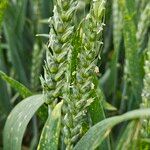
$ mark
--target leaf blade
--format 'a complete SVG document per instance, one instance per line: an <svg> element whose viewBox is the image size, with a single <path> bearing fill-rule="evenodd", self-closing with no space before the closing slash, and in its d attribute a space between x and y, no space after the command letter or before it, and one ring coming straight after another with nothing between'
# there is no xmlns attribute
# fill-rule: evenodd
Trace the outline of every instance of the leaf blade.
<svg viewBox="0 0 150 150"><path fill-rule="evenodd" d="M122 122L125 121L133 119L137 119L141 117L150 116L150 109L142 109L140 110L134 110L119 116L112 117L104 120L98 123L94 126L88 130L88 131L81 139L76 145L74 148L74 150L82 150L86 149L89 150L93 150L99 146L107 136L111 130L111 128L117 124Z"/></svg>
<svg viewBox="0 0 150 150"><path fill-rule="evenodd" d="M58 103L52 112L49 116L47 120L47 122L46 122L41 135L40 140L38 147L38 150L48 150L46 149L53 150L57 150L58 146L59 136L60 131L61 119L61 110L62 102L61 102L59 103Z"/></svg>
<svg viewBox="0 0 150 150"><path fill-rule="evenodd" d="M37 110L44 102L44 96L41 94L37 95L35 95L27 98L18 104L12 111L8 117L6 123L5 122L4 132L4 136L3 140L4 150L21 150L21 145L23 137L23 135L27 126L27 125L34 114Z"/></svg>
<svg viewBox="0 0 150 150"><path fill-rule="evenodd" d="M120 0L119 3L121 10L121 11L123 18L123 32L125 47L126 67L127 73L125 74L129 75L129 77L131 80L131 85L132 83L131 90L134 92L132 92L135 99L135 101L130 103L132 106L129 106L129 108L133 106L133 105L134 105L137 109L141 100L141 96L142 86L143 81L142 80L143 76L142 59L143 59L141 54L139 53L138 49L138 45L136 37L136 25L135 23L136 17L135 13L136 15L135 1L125 0ZM132 104L133 102L134 104Z"/></svg>
<svg viewBox="0 0 150 150"><path fill-rule="evenodd" d="M4 72L0 71L0 77L12 86L13 88L17 90L22 97L25 98L32 95L32 92L26 87L22 84L16 80L15 80L12 78L6 75Z"/></svg>
<svg viewBox="0 0 150 150"><path fill-rule="evenodd" d="M120 139L116 142L116 146L115 149L118 150L128 150L133 149L130 147L137 146L135 143L136 140L137 142L137 138L140 130L141 125L140 127L140 122L138 121L133 121L129 123L124 130L124 131L120 136L118 139Z"/></svg>

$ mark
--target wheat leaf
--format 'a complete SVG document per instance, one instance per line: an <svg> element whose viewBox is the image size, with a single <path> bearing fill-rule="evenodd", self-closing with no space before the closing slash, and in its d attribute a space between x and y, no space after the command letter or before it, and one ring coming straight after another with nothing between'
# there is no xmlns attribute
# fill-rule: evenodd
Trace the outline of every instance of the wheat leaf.
<svg viewBox="0 0 150 150"><path fill-rule="evenodd" d="M94 126L89 129L88 131L76 145L74 148L74 150L93 150L97 148L103 141L108 135L113 127L118 124L124 121L130 120L133 119L137 119L142 117L146 117L150 116L150 109L143 109L139 110L134 110L119 116L112 117L104 120L98 123Z"/></svg>
<svg viewBox="0 0 150 150"><path fill-rule="evenodd" d="M4 135L3 139L4 150L21 150L21 146L24 133L27 126L27 125L34 114L38 109L44 102L44 96L42 95L34 95L36 96L32 96L25 99L16 106L12 111L8 117L6 122L5 124L4 131Z"/></svg>
<svg viewBox="0 0 150 150"><path fill-rule="evenodd" d="M129 77L131 81L133 94L136 100L136 103L134 100L134 106L138 107L139 103L139 102L141 99L142 81L143 74L142 61L142 56L139 54L138 49L137 41L136 36L136 29L135 20L136 20L135 16L136 12L135 5L135 1L127 0L123 0L119 1L119 2L123 18L123 33L125 46L125 50L126 64L127 74L129 74Z"/></svg>
<svg viewBox="0 0 150 150"><path fill-rule="evenodd" d="M38 150L48 150L46 149L53 150L57 150L58 146L59 136L60 132L61 118L61 110L62 102L60 102L60 103L56 105L54 109L50 114L47 120L47 122L46 122L41 135L40 140L38 147Z"/></svg>
<svg viewBox="0 0 150 150"><path fill-rule="evenodd" d="M19 82L8 76L4 73L5 72L0 71L0 77L8 83L15 89L16 89L23 98L25 98L32 95L32 93L29 89Z"/></svg>
<svg viewBox="0 0 150 150"><path fill-rule="evenodd" d="M124 130L124 131L120 136L118 139L117 143L116 144L116 150L128 150L133 149L130 147L132 147L137 144L133 142L138 140L137 139L139 132L141 126L140 125L139 121L135 121L135 120L131 122L130 122Z"/></svg>

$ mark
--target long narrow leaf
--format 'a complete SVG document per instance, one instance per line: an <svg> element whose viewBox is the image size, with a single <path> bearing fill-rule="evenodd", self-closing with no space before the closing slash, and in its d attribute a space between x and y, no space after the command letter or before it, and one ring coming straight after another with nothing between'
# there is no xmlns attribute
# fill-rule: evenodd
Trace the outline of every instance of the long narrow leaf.
<svg viewBox="0 0 150 150"><path fill-rule="evenodd" d="M9 86L11 86L18 91L20 95L24 98L25 98L32 95L32 93L29 89L19 82L8 76L4 73L5 72L0 71L0 77L8 83L11 85Z"/></svg>
<svg viewBox="0 0 150 150"><path fill-rule="evenodd" d="M34 96L30 96L32 97L27 98L18 104L12 111L8 117L8 118L5 125L4 130L4 136L3 140L4 150L21 150L21 146L24 133L27 126L30 120L34 114L38 109L44 102L44 96L42 95L36 95Z"/></svg>
<svg viewBox="0 0 150 150"><path fill-rule="evenodd" d="M27 78L28 73L27 73L29 65L30 57L26 54L29 54L29 51L27 51L27 46L30 45L28 40L28 44L25 45L26 38L25 34L26 32L23 34L24 29L25 25L26 14L27 0L23 0L19 1L15 1L17 2L9 1L9 5L5 14L5 18L3 22L4 34L6 40L8 45L8 56L9 60L12 64L13 67L15 71L18 76L19 82L20 80L23 84L28 85L28 76Z"/></svg>
<svg viewBox="0 0 150 150"><path fill-rule="evenodd" d="M108 135L110 132L113 126L114 126L124 121L130 120L133 119L137 119L143 117L150 117L150 109L140 109L142 110L137 110L131 111L122 115L109 118L102 121L98 123L94 126L88 130L88 131L77 144L74 149L75 150L93 150L97 148L103 141Z"/></svg>
<svg viewBox="0 0 150 150"><path fill-rule="evenodd" d="M0 27L4 16L4 13L8 5L8 1L6 0L1 0L0 3Z"/></svg>
<svg viewBox="0 0 150 150"><path fill-rule="evenodd" d="M38 146L38 150L57 150L58 146L59 136L60 132L61 118L61 110L62 102L58 103L60 104L57 104L51 114L50 114L44 127L41 135L40 141Z"/></svg>
<svg viewBox="0 0 150 150"><path fill-rule="evenodd" d="M1 94L0 95L0 108L1 112L8 114L10 112L11 108L10 101L10 97L6 83L0 79L0 93L3 93ZM6 71L6 69L5 58L1 48L0 49L0 70ZM0 44L1 46L1 41Z"/></svg>
<svg viewBox="0 0 150 150"><path fill-rule="evenodd" d="M127 126L124 131L119 138L119 139L116 144L117 145L115 149L118 150L129 150L133 148L130 148L136 146L136 143L133 142L136 141L137 141L141 125L140 127L140 125L139 121L133 121L131 122L127 125Z"/></svg>
<svg viewBox="0 0 150 150"><path fill-rule="evenodd" d="M134 101L134 107L138 107L141 99L142 81L143 74L142 63L142 57L139 53L138 48L136 36L136 27L135 22L136 18L135 13L136 15L135 2L134 0L120 0L119 2L123 18L123 33L125 45L125 51L126 63L127 75L128 73L130 80L131 78L131 84L132 92L134 96L136 101ZM132 105L132 102L131 103Z"/></svg>
<svg viewBox="0 0 150 150"><path fill-rule="evenodd" d="M0 77L8 83L9 83L11 87L12 87L19 93L22 98L26 98L32 95L33 93L25 86L19 82L8 76L4 73L5 72L0 71ZM47 108L43 106L42 106L37 113L40 118L40 119L45 121L45 119L47 116Z"/></svg>

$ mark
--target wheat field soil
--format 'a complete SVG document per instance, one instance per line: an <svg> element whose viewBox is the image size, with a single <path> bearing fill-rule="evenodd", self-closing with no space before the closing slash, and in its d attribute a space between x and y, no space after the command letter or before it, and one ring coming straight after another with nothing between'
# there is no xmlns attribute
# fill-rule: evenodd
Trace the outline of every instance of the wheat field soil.
<svg viewBox="0 0 150 150"><path fill-rule="evenodd" d="M0 150L150 150L150 0L0 0Z"/></svg>

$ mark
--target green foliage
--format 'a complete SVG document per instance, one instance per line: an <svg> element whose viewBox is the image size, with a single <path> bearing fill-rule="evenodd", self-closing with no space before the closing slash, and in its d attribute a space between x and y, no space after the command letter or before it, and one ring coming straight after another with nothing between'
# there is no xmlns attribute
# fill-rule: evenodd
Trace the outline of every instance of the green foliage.
<svg viewBox="0 0 150 150"><path fill-rule="evenodd" d="M150 23L149 19L150 17L150 1L145 7L140 16L140 19L138 24L137 35L136 33L139 48L141 49L139 50L143 50L147 45L147 42L144 41L148 41L147 33L149 29Z"/></svg>
<svg viewBox="0 0 150 150"><path fill-rule="evenodd" d="M148 47L146 50L145 62L144 71L145 69L144 83L144 87L142 93L142 98L143 106L147 108L148 106L149 108L149 104L150 94L149 96L148 92L150 89L149 81L150 79L150 40L149 38Z"/></svg>
<svg viewBox="0 0 150 150"><path fill-rule="evenodd" d="M133 119L137 119L143 117L149 117L150 115L150 109L143 109L139 110L134 110L130 112L128 112L120 116L117 116L106 119L100 122L94 126L89 129L89 130L82 138L77 144L74 149L75 150L81 150L88 149L93 150L97 148L102 142L110 132L113 126L117 125L117 124L122 122L125 121ZM121 149L123 148L122 146Z"/></svg>
<svg viewBox="0 0 150 150"><path fill-rule="evenodd" d="M138 142L140 127L141 129L141 125L138 119L137 121L133 121L129 123L125 129L123 135L122 133L121 137L118 137L118 141L116 143L117 146L116 147L117 150L122 150L129 149L129 150L133 148L136 148L137 147L137 143L135 142Z"/></svg>
<svg viewBox="0 0 150 150"><path fill-rule="evenodd" d="M24 56L24 53L26 53L23 47L24 47L22 43L23 41L23 33L25 22L25 16L27 4L27 0L24 0L17 3L15 4L17 5L13 5L13 2L10 2L7 10L5 16L4 27L6 39L8 43L9 51L8 50L9 56L9 60L12 62L13 66L19 77L19 80L26 85L28 85L27 76L26 72L25 71L25 65L28 66L26 62L27 62L28 59L27 56Z"/></svg>
<svg viewBox="0 0 150 150"><path fill-rule="evenodd" d="M142 70L141 55L139 55L137 42L136 35L135 15L136 11L135 7L135 3L134 1L126 0L127 1L123 0L120 1L122 13L123 19L123 32L126 52L126 72L129 77L128 77L132 82L131 81L132 90L133 94L135 97L134 103L137 103L137 107L138 107L141 95L142 85Z"/></svg>
<svg viewBox="0 0 150 150"><path fill-rule="evenodd" d="M31 91L29 95L30 90L35 93L41 90L41 85L38 83L40 82L39 78L39 74L43 71L40 69L42 65L43 59L42 55L44 51L41 49L44 49L42 42L43 40L39 38L35 38L35 35L38 33L48 32L48 26L44 25L40 23L40 19L47 18L51 15L51 10L48 9L53 6L51 1L49 6L49 0L45 0L41 5L38 4L41 7L37 7L37 3L36 1L31 2L27 1L16 1L10 0L5 10L0 9L0 14L4 14L2 20L3 18L0 28L0 70L4 72L9 76L14 79L20 82L30 89L27 94L23 92L22 95L27 96L31 95ZM8 84L6 86L5 82L0 79L0 93L4 93L0 95L0 144L2 147L2 131L7 115L10 111L21 99L21 94L20 97L17 90L16 90ZM39 116L43 116L43 121L47 113L47 107L43 106L38 113ZM31 134L36 135L37 140L37 126L33 120L30 126L34 125L33 126L34 130L31 131ZM38 50L33 50L33 45L38 45ZM40 13L40 17L37 17L37 13ZM2 0L0 4L7 1ZM32 58L32 51L34 53ZM30 63L34 62L33 65ZM41 53L40 55L36 53Z"/></svg>
<svg viewBox="0 0 150 150"><path fill-rule="evenodd" d="M8 89L7 86L4 81L3 82L0 78L0 93L4 93L2 94L0 94L0 108L2 112L8 114L11 108L10 103L10 99L9 101L10 97L8 93ZM6 64L5 66L4 56L1 49L0 50L0 69L2 70L6 70Z"/></svg>
<svg viewBox="0 0 150 150"><path fill-rule="evenodd" d="M17 150L21 149L22 139L23 139L23 135L27 126L27 125L34 114L38 109L44 102L44 98L43 95L36 95L29 97L25 99L16 106L9 115L5 124L4 133L4 150Z"/></svg>
<svg viewBox="0 0 150 150"><path fill-rule="evenodd" d="M149 63L150 59L150 55L149 51L150 45L149 33L150 25L150 3L146 0L84 0L46 0L42 1L38 0L31 1L27 0L8 0L0 0L0 7L0 86L0 149L9 150L33 149L46 150L50 149L71 150L92 150L96 149L109 150L117 149L118 150L138 149L142 150L150 148L150 129L149 120L150 112L149 108L150 90L150 67ZM3 138L3 143L1 143L2 139L2 132L4 133ZM34 95L34 94L43 92L43 94ZM44 69L41 69L44 61ZM4 130L3 132L3 127L6 119ZM10 111L10 116L6 116ZM25 98L22 102L21 97Z"/></svg>
<svg viewBox="0 0 150 150"><path fill-rule="evenodd" d="M62 102L61 102L57 104L52 112L49 112L49 116L45 124L41 135L39 144L37 149L40 150L46 150L48 149L53 150L57 150L58 148L59 137L60 133L61 125L61 112Z"/></svg>
<svg viewBox="0 0 150 150"><path fill-rule="evenodd" d="M19 94L24 98L25 98L32 95L32 92L22 84L10 77L5 74L4 72L0 71L0 77L8 83L15 89L16 89Z"/></svg>
<svg viewBox="0 0 150 150"><path fill-rule="evenodd" d="M0 25L1 25L4 15L6 9L8 5L8 1L6 0L1 0L0 5Z"/></svg>
<svg viewBox="0 0 150 150"><path fill-rule="evenodd" d="M149 37L148 48L146 49L145 64L144 68L145 72L144 80L144 87L142 93L142 102L141 107L144 108L149 108L150 106L150 97L149 93L150 87L149 80L150 82L150 39ZM149 138L150 134L150 128L149 119L145 118L141 119L142 128L141 131L141 136L143 139L148 138ZM148 145L149 145L149 144L146 140L144 143Z"/></svg>

